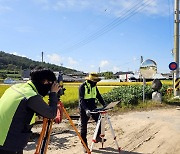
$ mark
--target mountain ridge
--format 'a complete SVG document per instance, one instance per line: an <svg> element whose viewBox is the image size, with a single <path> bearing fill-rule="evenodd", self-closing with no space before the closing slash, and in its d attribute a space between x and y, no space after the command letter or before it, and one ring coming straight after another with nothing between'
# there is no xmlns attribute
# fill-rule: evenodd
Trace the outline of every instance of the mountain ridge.
<svg viewBox="0 0 180 154"><path fill-rule="evenodd" d="M56 64L51 64L49 63L36 61L29 58L16 55L4 52L5 51L0 51L0 69L3 70L21 70L32 69L36 67L39 67L48 68L54 71L61 71L66 74L71 74L75 73L80 72L80 71L73 69L67 68L62 66L54 65Z"/></svg>

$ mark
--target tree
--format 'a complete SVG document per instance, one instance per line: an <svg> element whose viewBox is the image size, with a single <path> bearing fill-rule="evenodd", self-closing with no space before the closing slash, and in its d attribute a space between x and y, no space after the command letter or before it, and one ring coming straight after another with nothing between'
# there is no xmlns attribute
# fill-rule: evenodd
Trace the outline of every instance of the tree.
<svg viewBox="0 0 180 154"><path fill-rule="evenodd" d="M101 76L105 77L105 79L113 79L114 77L113 72L103 72L102 71Z"/></svg>

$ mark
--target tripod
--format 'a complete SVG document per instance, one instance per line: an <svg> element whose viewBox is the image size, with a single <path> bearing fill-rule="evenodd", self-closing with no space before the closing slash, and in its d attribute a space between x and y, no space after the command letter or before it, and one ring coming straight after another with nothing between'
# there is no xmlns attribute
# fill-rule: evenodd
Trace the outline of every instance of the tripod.
<svg viewBox="0 0 180 154"><path fill-rule="evenodd" d="M111 130L111 134L112 134L114 140L120 154L121 149L118 144L116 138L113 128L111 124L111 122L106 110L101 110L97 111L99 110L91 112L93 114L99 113L100 114L99 117L95 130L93 137L91 146L90 151L92 151L93 147L93 146L96 141L97 134L100 126L101 124L101 132L100 136L102 139L102 149L104 145L105 129L105 119L106 119L109 125Z"/></svg>
<svg viewBox="0 0 180 154"><path fill-rule="evenodd" d="M50 138L50 136L52 129L53 121L55 120L51 119L44 118L43 123L42 129L38 142L35 153L33 154L46 154ZM59 100L60 107L65 114L69 121L71 125L75 131L77 135L81 141L81 142L86 150L88 154L92 154L91 153L90 151L81 137L81 136L73 122L68 113L64 107L63 103L60 101Z"/></svg>

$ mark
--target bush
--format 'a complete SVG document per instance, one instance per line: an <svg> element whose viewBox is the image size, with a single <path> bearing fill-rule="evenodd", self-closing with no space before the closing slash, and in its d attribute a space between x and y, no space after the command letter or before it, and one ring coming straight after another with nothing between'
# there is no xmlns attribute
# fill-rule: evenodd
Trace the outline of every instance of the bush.
<svg viewBox="0 0 180 154"><path fill-rule="evenodd" d="M121 103L127 106L132 105L137 105L139 101L143 99L143 86L141 85L133 85L131 86L120 86L111 90L111 91L107 93L102 95L103 98L106 103L109 103L115 101L121 101ZM144 88L145 92L145 99L147 100L152 99L152 89L150 85L146 85ZM163 85L160 91L163 97L166 93L166 90L168 86L164 85Z"/></svg>

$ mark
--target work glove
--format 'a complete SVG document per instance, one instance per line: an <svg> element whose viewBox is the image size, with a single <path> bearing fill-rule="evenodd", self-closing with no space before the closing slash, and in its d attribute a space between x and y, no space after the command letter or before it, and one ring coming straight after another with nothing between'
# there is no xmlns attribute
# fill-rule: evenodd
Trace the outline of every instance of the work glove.
<svg viewBox="0 0 180 154"><path fill-rule="evenodd" d="M90 110L86 110L86 114L89 118L91 115L90 111L91 112Z"/></svg>

